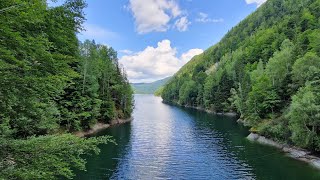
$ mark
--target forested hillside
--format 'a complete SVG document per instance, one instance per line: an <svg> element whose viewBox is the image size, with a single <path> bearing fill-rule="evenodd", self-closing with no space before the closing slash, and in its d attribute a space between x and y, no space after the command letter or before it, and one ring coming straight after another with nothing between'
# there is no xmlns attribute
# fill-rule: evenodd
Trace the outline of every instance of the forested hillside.
<svg viewBox="0 0 320 180"><path fill-rule="evenodd" d="M134 91L134 93L139 94L154 94L158 89L163 87L170 79L172 77L168 77L154 82L148 83L133 83L131 84Z"/></svg>
<svg viewBox="0 0 320 180"><path fill-rule="evenodd" d="M284 141L311 150L320 151L320 0L268 0L264 5L228 32L220 42L206 50L203 54L196 56L177 73L163 90L162 96L165 102L188 106L200 107L217 112L238 112L244 120L254 131L280 141Z"/></svg>
<svg viewBox="0 0 320 180"><path fill-rule="evenodd" d="M80 130L86 130L99 121L106 123L113 119L130 117L132 110L132 91L125 74L118 64L117 54L112 48L97 44L93 41L79 42L76 35L81 29L85 18L82 10L87 6L83 0L66 0L63 5L56 7L48 7L46 0L34 0L30 1L18 0L0 0L0 7L0 137L0 179L55 179L59 177L73 177L72 168L84 169L85 162L80 155L98 152L97 144L110 142L110 137L90 138L79 138L69 133Z"/></svg>

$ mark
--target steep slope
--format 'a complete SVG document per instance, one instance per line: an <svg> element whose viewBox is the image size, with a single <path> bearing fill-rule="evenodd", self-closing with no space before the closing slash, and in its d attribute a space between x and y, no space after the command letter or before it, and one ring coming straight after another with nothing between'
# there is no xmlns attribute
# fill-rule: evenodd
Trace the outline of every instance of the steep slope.
<svg viewBox="0 0 320 180"><path fill-rule="evenodd" d="M195 57L180 70L165 87L162 94L164 102L173 103L181 105L200 107L218 112L224 112L235 111L239 113L246 123L253 127L252 130L275 139L289 141L296 145L314 150L320 150L320 124L319 120L320 108L320 87L319 83L320 71L320 0L269 0L235 27L231 29L219 43L209 48L202 54Z"/></svg>
<svg viewBox="0 0 320 180"><path fill-rule="evenodd" d="M131 83L131 85L134 91L134 93L139 94L153 94L160 88L166 84L171 78L172 77L167 77L167 78L159 80L154 82L148 83Z"/></svg>

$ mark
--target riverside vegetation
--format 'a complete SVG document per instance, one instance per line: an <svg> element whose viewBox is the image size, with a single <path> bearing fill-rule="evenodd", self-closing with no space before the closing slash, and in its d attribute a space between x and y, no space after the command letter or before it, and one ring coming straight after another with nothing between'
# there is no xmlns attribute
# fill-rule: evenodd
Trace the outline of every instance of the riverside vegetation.
<svg viewBox="0 0 320 180"><path fill-rule="evenodd" d="M271 138L314 151L320 151L320 0L269 0L235 27L231 29L219 43L211 47L201 54L196 56L179 71L164 88L162 94L164 102L196 107L218 112L238 112L245 123L250 126L252 131Z"/></svg>
<svg viewBox="0 0 320 180"><path fill-rule="evenodd" d="M45 0L34 0L30 1L18 0L0 0L0 7L0 102L0 179L57 179L62 177L73 178L73 168L85 170L85 161L81 155L100 152L96 145L112 141L110 137L82 138L77 137L71 132L89 129L98 122L107 123L112 120L120 118L124 119L131 117L132 107L132 91L125 74L118 64L117 53L110 47L98 44L93 41L79 42L76 35L82 28L82 24L85 20L83 9L87 4L82 0L66 0L63 5L50 8Z"/></svg>

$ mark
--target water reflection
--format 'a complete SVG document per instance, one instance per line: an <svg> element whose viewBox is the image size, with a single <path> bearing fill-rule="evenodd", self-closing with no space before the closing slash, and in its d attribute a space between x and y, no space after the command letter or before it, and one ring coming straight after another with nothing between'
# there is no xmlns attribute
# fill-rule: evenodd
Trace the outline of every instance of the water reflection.
<svg viewBox="0 0 320 180"><path fill-rule="evenodd" d="M131 152L129 144L130 144L131 130L131 124L125 124L120 126L111 127L105 131L96 134L97 136L104 135L110 135L114 138L117 143L117 145L110 143L106 145L100 145L101 152L98 156L94 155L86 157L87 161L86 166L87 170L86 172L82 171L77 171L75 179L83 180L100 179L105 179L112 176L115 172L115 171L119 166L118 164L120 160L127 153Z"/></svg>
<svg viewBox="0 0 320 180"><path fill-rule="evenodd" d="M77 179L320 179L319 172L303 163L294 160L284 156L281 152L271 147L265 146L250 142L245 138L248 134L248 130L238 125L233 118L211 115L203 112L166 105L161 103L161 99L150 95L138 95L135 97L136 103L136 108L133 115L135 120L128 124L111 128L102 133L114 136L119 146L111 145L101 146L102 152L99 156L89 157L87 167L89 172L78 172Z"/></svg>
<svg viewBox="0 0 320 180"><path fill-rule="evenodd" d="M174 135L171 127L172 121L172 114L168 111L168 107L162 106L160 98L151 100L157 102L152 104L149 99L145 99L145 101L136 101L136 109L133 116L135 120L132 123L132 141L130 142L131 152L124 157L119 163L119 169L122 171L117 171L112 177L112 179L120 178L129 179L151 179L154 177L161 177L165 171L166 163L170 157L170 153L172 145L171 138ZM159 117L161 117L161 121L159 121ZM139 120L144 119L143 122ZM148 106L144 105L148 103Z"/></svg>

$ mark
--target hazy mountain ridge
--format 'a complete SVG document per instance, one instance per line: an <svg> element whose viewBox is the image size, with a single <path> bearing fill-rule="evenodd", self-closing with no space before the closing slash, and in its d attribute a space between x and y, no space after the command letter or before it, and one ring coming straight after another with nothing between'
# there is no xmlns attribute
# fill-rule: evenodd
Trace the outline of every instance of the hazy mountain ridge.
<svg viewBox="0 0 320 180"><path fill-rule="evenodd" d="M166 84L171 78L172 77L169 77L156 81L149 83L131 83L131 85L133 89L135 94L153 94L160 88Z"/></svg>

